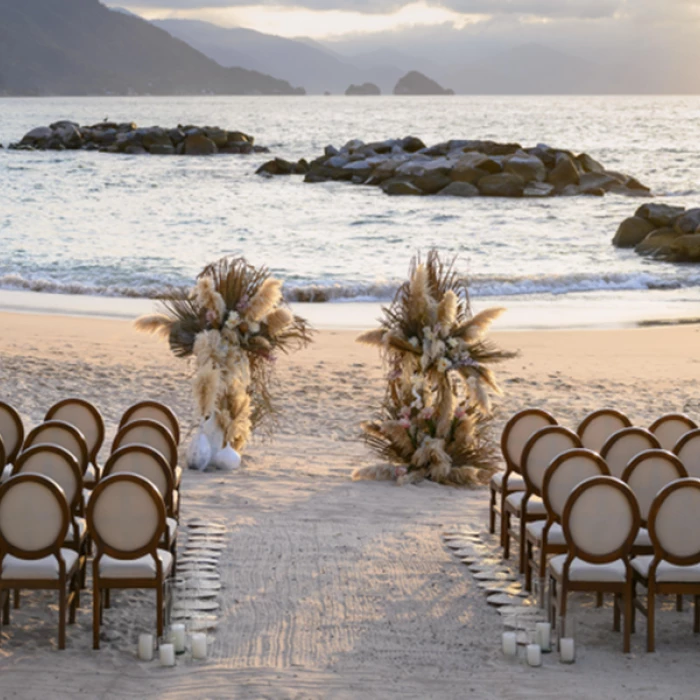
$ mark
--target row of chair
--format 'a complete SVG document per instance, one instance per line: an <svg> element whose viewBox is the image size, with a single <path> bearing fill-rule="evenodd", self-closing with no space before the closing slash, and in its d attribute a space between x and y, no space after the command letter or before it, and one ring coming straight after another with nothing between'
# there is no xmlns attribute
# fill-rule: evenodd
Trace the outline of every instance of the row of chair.
<svg viewBox="0 0 700 700"><path fill-rule="evenodd" d="M131 406L122 417L112 451L103 468L98 467L96 458L105 434L100 412L83 399L66 399L49 410L46 421L32 430L25 438L18 414L6 404L0 403L0 448L7 442L11 447L5 454L4 484L0 488L0 598L4 625L9 623L10 590L15 590L15 606L19 606L20 588L59 588L59 649L65 646L65 609L70 607L70 622L74 620L80 589L85 586L86 564L93 540L96 549L92 564L93 604L93 647L99 649L99 631L103 607L108 607L111 588L157 588L157 633L162 635L165 578L174 572L177 548L177 522L179 507L177 452L179 425L173 411L157 402L147 401ZM37 552L37 541L43 545Z"/></svg>

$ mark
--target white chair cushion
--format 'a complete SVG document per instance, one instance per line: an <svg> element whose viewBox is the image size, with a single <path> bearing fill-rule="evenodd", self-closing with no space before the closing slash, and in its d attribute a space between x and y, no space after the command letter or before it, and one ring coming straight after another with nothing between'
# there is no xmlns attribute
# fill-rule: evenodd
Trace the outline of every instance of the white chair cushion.
<svg viewBox="0 0 700 700"><path fill-rule="evenodd" d="M689 566L678 566L662 560L657 568L656 577L657 582L677 582L681 583L690 582L700 582L700 564ZM654 557L651 555L635 557L631 562L633 568L641 575L645 578L648 578L649 570Z"/></svg>
<svg viewBox="0 0 700 700"><path fill-rule="evenodd" d="M2 483L8 479L9 479L12 471L13 466L14 465L8 464L4 466L0 475L0 483Z"/></svg>
<svg viewBox="0 0 700 700"><path fill-rule="evenodd" d="M525 489L524 479L523 479L522 475L515 472L511 472L508 478L507 484L508 486L508 491L521 491ZM498 472L492 476L491 481L492 486L498 491L502 491L505 472Z"/></svg>
<svg viewBox="0 0 700 700"><path fill-rule="evenodd" d="M166 528L170 535L168 544L171 545L175 541L177 537L178 525L177 521L173 518L166 518L166 522L167 528Z"/></svg>
<svg viewBox="0 0 700 700"><path fill-rule="evenodd" d="M652 545L649 533L646 528L640 527L634 541L634 546L652 546Z"/></svg>
<svg viewBox="0 0 700 700"><path fill-rule="evenodd" d="M531 495L528 501L527 508L527 513L533 515L546 515L546 509L544 503L541 498ZM519 515L521 511L521 505L524 495L523 491L510 494L506 499L506 501L515 511L515 513Z"/></svg>
<svg viewBox="0 0 700 700"><path fill-rule="evenodd" d="M36 560L28 560L8 555L3 559L1 577L5 580L27 579L36 580L59 580L59 569L58 560L52 555ZM69 574L75 566L78 559L78 553L73 550L61 548L61 554L66 565L66 573Z"/></svg>
<svg viewBox="0 0 700 700"><path fill-rule="evenodd" d="M146 555L137 559L127 560L121 560L105 555L100 559L99 570L99 577L109 579L123 579L127 578L142 579L154 579L156 575L156 570L155 563L151 555ZM172 556L170 552L158 548L157 553L162 564L163 574L164 577L168 576L172 567Z"/></svg>
<svg viewBox="0 0 700 700"><path fill-rule="evenodd" d="M626 582L626 570L623 560L618 560L604 564L594 564L575 558L572 562L569 571L569 580L583 582ZM563 554L552 558L550 562L550 568L560 577L562 576L563 568L568 555Z"/></svg>
<svg viewBox="0 0 700 700"><path fill-rule="evenodd" d="M87 529L86 519L76 516L74 519L78 530L78 541L82 540L86 533ZM72 527L72 523L69 522L67 530L64 538L65 542L75 542L75 534Z"/></svg>
<svg viewBox="0 0 700 700"><path fill-rule="evenodd" d="M547 542L552 545L566 545L566 542L561 525L553 523L548 533ZM546 524L547 520L539 520L531 522L526 525L526 529L528 533L536 538L536 541L541 543L542 539L542 533Z"/></svg>

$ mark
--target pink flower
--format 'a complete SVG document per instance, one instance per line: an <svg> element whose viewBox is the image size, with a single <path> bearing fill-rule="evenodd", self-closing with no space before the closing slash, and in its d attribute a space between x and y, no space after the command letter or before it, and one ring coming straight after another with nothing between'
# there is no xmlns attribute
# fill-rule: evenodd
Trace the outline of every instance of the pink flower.
<svg viewBox="0 0 700 700"><path fill-rule="evenodd" d="M394 468L395 478L398 478L397 479L407 474L407 468L404 466L398 466Z"/></svg>
<svg viewBox="0 0 700 700"><path fill-rule="evenodd" d="M212 324L218 319L218 315L216 311L212 310L208 310L205 317L207 322L211 324Z"/></svg>
<svg viewBox="0 0 700 700"><path fill-rule="evenodd" d="M463 406L459 406L455 409L454 413L454 417L459 420L463 418L466 414L466 412Z"/></svg>
<svg viewBox="0 0 700 700"><path fill-rule="evenodd" d="M409 429L411 426L411 421L407 418L402 418L399 422L399 426L405 429Z"/></svg>
<svg viewBox="0 0 700 700"><path fill-rule="evenodd" d="M404 405L400 410L400 415L405 418L409 418L411 413L411 407L409 406Z"/></svg>
<svg viewBox="0 0 700 700"><path fill-rule="evenodd" d="M428 420L432 418L434 414L434 409L431 407L425 407L420 413L420 418L425 419L423 420Z"/></svg>

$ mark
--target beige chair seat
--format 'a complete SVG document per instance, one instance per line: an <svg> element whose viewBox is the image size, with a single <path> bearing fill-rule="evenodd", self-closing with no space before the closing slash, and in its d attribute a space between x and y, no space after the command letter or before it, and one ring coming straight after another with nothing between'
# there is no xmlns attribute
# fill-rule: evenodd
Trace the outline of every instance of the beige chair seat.
<svg viewBox="0 0 700 700"><path fill-rule="evenodd" d="M546 508L542 499L536 496L530 496L527 506L527 513L530 515L546 515ZM506 502L514 509L516 514L519 515L521 511L521 506L524 495L523 491L510 494L506 499Z"/></svg>
<svg viewBox="0 0 700 700"><path fill-rule="evenodd" d="M0 483L2 483L8 479L9 479L12 471L13 466L14 465L8 464L4 466L0 475Z"/></svg>
<svg viewBox="0 0 700 700"><path fill-rule="evenodd" d="M23 559L10 555L6 555L2 562L1 578L6 581L11 580L35 579L44 580L59 580L59 564L57 558L52 555L39 559L33 560ZM61 553L66 565L66 574L68 578L78 562L78 553L73 550L62 548Z"/></svg>
<svg viewBox="0 0 700 700"><path fill-rule="evenodd" d="M99 561L99 577L106 579L156 579L156 568L153 556L147 555L136 559L126 560L117 559L104 554ZM170 552L159 548L157 552L162 565L164 578L168 576L172 568L173 558Z"/></svg>
<svg viewBox="0 0 700 700"><path fill-rule="evenodd" d="M691 583L700 582L700 564L688 566L682 566L674 565L666 561L661 561L658 566L656 572L656 581L661 583L672 582L676 583L693 582ZM649 570L654 557L650 555L635 557L631 562L632 567L644 578L648 578Z"/></svg>
<svg viewBox="0 0 700 700"><path fill-rule="evenodd" d="M593 564L574 557L569 570L569 580L574 581L583 582L587 581L594 582L619 582L624 583L626 580L626 568L624 562L620 560L604 564ZM550 567L556 573L558 577L562 576L564 564L568 555L565 554L554 557L550 562Z"/></svg>
<svg viewBox="0 0 700 700"><path fill-rule="evenodd" d="M74 518L78 531L78 541L82 540L85 535L87 531L87 524L85 519L77 516ZM71 543L75 541L75 534L72 527L72 523L70 521L64 538L65 542L69 542Z"/></svg>
<svg viewBox="0 0 700 700"><path fill-rule="evenodd" d="M515 472L511 472L508 478L508 491L521 491L525 489L525 484L522 475ZM491 482L498 490L502 490L505 472L498 472L491 477Z"/></svg>
<svg viewBox="0 0 700 700"><path fill-rule="evenodd" d="M557 523L553 523L548 533L547 543L550 545L560 545L565 546L566 542L562 527ZM535 538L537 542L542 543L542 533L546 524L547 520L539 520L528 523L526 526L527 533Z"/></svg>
<svg viewBox="0 0 700 700"><path fill-rule="evenodd" d="M638 546L651 547L652 544L648 530L646 528L640 527L638 532L635 538L633 546Z"/></svg>

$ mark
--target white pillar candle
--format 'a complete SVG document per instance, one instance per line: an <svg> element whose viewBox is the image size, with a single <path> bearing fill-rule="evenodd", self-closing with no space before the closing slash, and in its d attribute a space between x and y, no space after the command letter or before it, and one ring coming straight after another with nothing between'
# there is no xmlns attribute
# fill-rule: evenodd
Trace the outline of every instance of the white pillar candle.
<svg viewBox="0 0 700 700"><path fill-rule="evenodd" d="M171 640L174 646L175 653L180 654L185 652L185 643L186 639L185 632L185 628L184 624L173 624L171 628Z"/></svg>
<svg viewBox="0 0 700 700"><path fill-rule="evenodd" d="M569 637L559 639L560 657L560 661L563 663L573 663L575 660L575 643L573 638Z"/></svg>
<svg viewBox="0 0 700 700"><path fill-rule="evenodd" d="M175 666L175 650L173 644L161 644L159 650L159 654L160 664L163 666Z"/></svg>
<svg viewBox="0 0 700 700"><path fill-rule="evenodd" d="M504 632L502 635L502 643L503 653L508 657L512 657L516 656L517 652L517 645L516 632Z"/></svg>
<svg viewBox="0 0 700 700"><path fill-rule="evenodd" d="M541 654L541 649L539 644L527 644L527 659L528 665L533 667L537 667L541 666L542 661Z"/></svg>
<svg viewBox="0 0 700 700"><path fill-rule="evenodd" d="M147 634L142 634L139 636L138 649L138 658L145 661L151 661L153 658L153 635Z"/></svg>
<svg viewBox="0 0 700 700"><path fill-rule="evenodd" d="M205 659L207 655L207 637L205 633L195 633L191 635L192 649L192 655L193 659Z"/></svg>
<svg viewBox="0 0 700 700"><path fill-rule="evenodd" d="M551 624L547 622L541 622L536 624L536 642L540 645L541 651L546 653L551 651Z"/></svg>

